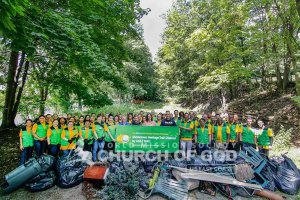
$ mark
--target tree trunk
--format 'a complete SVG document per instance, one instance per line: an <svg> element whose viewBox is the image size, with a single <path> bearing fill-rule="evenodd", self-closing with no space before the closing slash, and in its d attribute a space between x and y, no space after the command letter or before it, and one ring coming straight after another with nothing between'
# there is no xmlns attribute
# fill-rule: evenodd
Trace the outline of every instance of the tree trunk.
<svg viewBox="0 0 300 200"><path fill-rule="evenodd" d="M48 86L41 86L40 91L40 100L39 111L40 115L46 114L45 113L45 104L47 99L48 93Z"/></svg>
<svg viewBox="0 0 300 200"><path fill-rule="evenodd" d="M22 82L20 87L19 88L18 92L12 113L13 120L15 118L17 113L20 102L22 95L23 90L26 82L29 68L30 62L28 61L26 61L24 71L22 77Z"/></svg>
<svg viewBox="0 0 300 200"><path fill-rule="evenodd" d="M280 69L280 64L278 60L276 60L275 64L275 69L277 82L276 83L278 92L281 92L282 90L282 79ZM276 59L277 59L277 51L276 44L273 44L272 47L272 51L274 54Z"/></svg>
<svg viewBox="0 0 300 200"><path fill-rule="evenodd" d="M7 78L6 90L5 95L5 99L3 111L3 116L1 128L3 129L8 128L12 125L13 126L15 126L14 122L14 118L11 117L11 112L13 108L15 100L15 88L14 90L15 84L15 78L18 66L18 62L19 52L17 51L11 51L11 52L8 71Z"/></svg>

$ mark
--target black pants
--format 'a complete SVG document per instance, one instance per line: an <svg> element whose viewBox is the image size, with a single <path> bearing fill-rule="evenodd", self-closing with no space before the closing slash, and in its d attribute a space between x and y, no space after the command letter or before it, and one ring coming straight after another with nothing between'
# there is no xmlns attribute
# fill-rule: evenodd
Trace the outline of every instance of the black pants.
<svg viewBox="0 0 300 200"><path fill-rule="evenodd" d="M84 143L83 151L84 149L84 151L88 151L92 152L92 148L93 144Z"/></svg>
<svg viewBox="0 0 300 200"><path fill-rule="evenodd" d="M113 151L115 154L115 142L106 142L105 141L104 150L108 151L106 152Z"/></svg>
<svg viewBox="0 0 300 200"><path fill-rule="evenodd" d="M240 143L238 142L236 142L232 143L234 142L229 142L228 146L228 150L233 150L239 152L241 147Z"/></svg>

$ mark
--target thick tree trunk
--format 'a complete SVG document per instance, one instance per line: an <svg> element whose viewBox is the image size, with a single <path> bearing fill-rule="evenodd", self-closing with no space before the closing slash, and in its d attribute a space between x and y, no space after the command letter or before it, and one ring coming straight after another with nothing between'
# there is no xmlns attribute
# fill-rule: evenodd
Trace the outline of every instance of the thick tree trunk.
<svg viewBox="0 0 300 200"><path fill-rule="evenodd" d="M30 62L28 61L26 61L24 71L22 76L22 80L21 85L19 88L18 92L12 113L12 117L15 118L17 113L17 112L20 102L24 88L27 78Z"/></svg>
<svg viewBox="0 0 300 200"><path fill-rule="evenodd" d="M5 95L5 99L3 112L3 116L1 128L3 129L8 128L12 126L15 126L14 122L14 118L12 118L11 113L12 110L14 105L15 99L15 81L17 70L18 66L18 62L19 52L15 51L11 51L11 52L8 71L7 78L6 90Z"/></svg>
<svg viewBox="0 0 300 200"><path fill-rule="evenodd" d="M48 86L41 86L40 91L40 100L39 111L40 115L46 114L45 113L45 104L47 99L48 93Z"/></svg>

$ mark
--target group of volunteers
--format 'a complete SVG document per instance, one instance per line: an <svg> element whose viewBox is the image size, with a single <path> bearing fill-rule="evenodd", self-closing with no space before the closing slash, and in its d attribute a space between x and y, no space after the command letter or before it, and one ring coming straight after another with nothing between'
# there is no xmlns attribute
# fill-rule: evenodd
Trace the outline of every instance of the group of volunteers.
<svg viewBox="0 0 300 200"><path fill-rule="evenodd" d="M56 114L40 115L37 120L26 119L26 125L20 131L19 135L20 139L20 148L22 152L21 157L20 164L22 164L32 156L33 152L38 156L47 153L56 157L60 154L66 155L76 148L76 144L81 141L83 145L83 150L91 151L93 162L97 161L97 153L104 150L109 151L114 150L116 138L116 128L119 126L178 126L180 131L180 149L187 152L192 150L194 144L197 152L200 156L202 152L211 148L225 149L239 151L247 147L251 146L258 149L261 153L268 155L270 147L273 141L273 133L271 129L266 127L262 120L257 120L257 127L255 130L252 126L253 122L251 118L244 119L240 119L238 115L234 115L211 113L206 113L199 117L195 111L185 112L176 110L172 114L169 110L164 113L145 113L141 110L138 114L128 113L126 115L109 113L105 113L76 116L69 114L65 117L60 117Z"/></svg>

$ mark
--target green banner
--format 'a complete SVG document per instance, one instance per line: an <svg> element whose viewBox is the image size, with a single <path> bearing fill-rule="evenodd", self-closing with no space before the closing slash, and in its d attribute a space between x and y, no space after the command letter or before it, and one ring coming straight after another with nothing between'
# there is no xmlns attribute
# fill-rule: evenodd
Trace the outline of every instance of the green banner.
<svg viewBox="0 0 300 200"><path fill-rule="evenodd" d="M115 150L117 152L142 151L152 151L154 152L159 151L172 153L178 151L179 147L179 127L172 127L150 126L118 126L117 131L117 137L116 141Z"/></svg>

